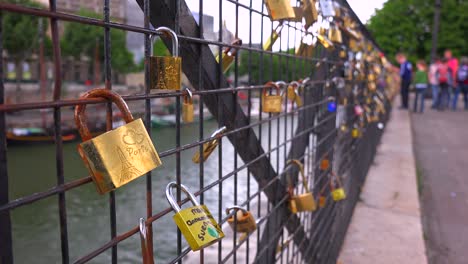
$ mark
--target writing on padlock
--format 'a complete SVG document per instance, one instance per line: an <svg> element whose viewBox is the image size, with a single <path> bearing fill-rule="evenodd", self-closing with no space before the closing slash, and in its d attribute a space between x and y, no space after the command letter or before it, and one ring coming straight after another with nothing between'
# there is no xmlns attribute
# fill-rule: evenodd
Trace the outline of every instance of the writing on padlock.
<svg viewBox="0 0 468 264"><path fill-rule="evenodd" d="M185 94L183 98L184 98L182 106L182 119L184 123L190 123L194 121L194 113L193 98L191 90L189 88L185 88Z"/></svg>
<svg viewBox="0 0 468 264"><path fill-rule="evenodd" d="M262 111L266 113L280 113L282 110L282 99L281 90L277 84L271 81L266 83L262 93ZM272 88L276 90L276 95L269 95L267 90L268 88Z"/></svg>
<svg viewBox="0 0 468 264"><path fill-rule="evenodd" d="M330 97L332 96L328 97L327 102L328 100L327 104L327 108L328 112L332 113L336 112L337 108L337 106L335 97Z"/></svg>
<svg viewBox="0 0 468 264"><path fill-rule="evenodd" d="M270 17L272 21L281 20L287 20L293 18L295 18L295 14L293 9L289 0L265 0L265 3Z"/></svg>
<svg viewBox="0 0 468 264"><path fill-rule="evenodd" d="M173 219L188 243L192 251L197 251L215 243L223 238L224 234L221 228L205 205L200 205L193 194L189 190L187 187L181 184L179 185L175 182L170 182L166 188L166 199L175 212ZM174 198L173 191L174 188L179 188L190 200L193 206L182 210Z"/></svg>
<svg viewBox="0 0 468 264"><path fill-rule="evenodd" d="M227 47L222 53L222 58L221 56L222 64L222 69L223 73L226 73L232 65L234 61L235 57L237 53L237 49L231 47ZM232 42L232 45L241 46L242 44L242 40L238 38ZM216 60L219 64L221 58L217 54Z"/></svg>
<svg viewBox="0 0 468 264"><path fill-rule="evenodd" d="M231 207L226 209L226 214L229 215L234 209L235 213L227 219L228 224L229 224L232 229L242 233L250 233L256 230L257 226L256 222L251 212L239 206L233 206Z"/></svg>
<svg viewBox="0 0 468 264"><path fill-rule="evenodd" d="M307 180L304 173L304 168L302 163L299 160L293 159L287 161L286 165L298 165L305 191L305 193L296 195L293 194L294 190L293 183L291 177L291 175L287 175L289 183L288 189L290 197L289 204L289 208L292 213L302 212L307 211L316 211L316 205L314 197L312 193L309 189Z"/></svg>
<svg viewBox="0 0 468 264"><path fill-rule="evenodd" d="M103 194L120 187L152 170L161 165L161 162L155 147L154 147L141 118L134 120L127 105L121 96L114 92L107 89L98 88L88 91L80 99L93 98L105 98L113 102L120 110L126 123L127 124L93 138L89 130L86 122L85 113L86 105L77 105L74 114L75 122L83 142L78 147L78 151L81 157L89 171L99 193Z"/></svg>
<svg viewBox="0 0 468 264"><path fill-rule="evenodd" d="M272 49L272 47L279 37L283 28L283 22L280 22L272 32L269 38L264 42L263 46L263 50L267 51L271 51Z"/></svg>
<svg viewBox="0 0 468 264"><path fill-rule="evenodd" d="M330 182L331 195L333 200L337 202L342 200L346 199L346 194L340 179L332 170L330 173L331 177Z"/></svg>
<svg viewBox="0 0 468 264"><path fill-rule="evenodd" d="M183 60L178 56L178 39L176 33L170 29L166 27L158 27L155 31L159 33L164 33L165 35L169 35L172 39L172 56L153 56L153 47L151 44L151 55L149 60L150 70L150 85L151 89L176 90L180 90L181 88L182 69L181 65ZM153 34L151 37L151 43L154 43L154 38L158 35Z"/></svg>
<svg viewBox="0 0 468 264"><path fill-rule="evenodd" d="M199 151L196 152L192 158L193 163L200 163L201 161L205 162L207 159L216 148L218 146L221 135L228 129L224 126L214 132L210 137L215 139L209 141L209 142L203 144L203 149L201 155Z"/></svg>
<svg viewBox="0 0 468 264"><path fill-rule="evenodd" d="M152 249L149 244L149 238L148 231L146 227L146 222L144 218L140 218L139 223L139 229L141 245L142 257L143 261L141 262L144 264L154 264L153 254L152 253Z"/></svg>

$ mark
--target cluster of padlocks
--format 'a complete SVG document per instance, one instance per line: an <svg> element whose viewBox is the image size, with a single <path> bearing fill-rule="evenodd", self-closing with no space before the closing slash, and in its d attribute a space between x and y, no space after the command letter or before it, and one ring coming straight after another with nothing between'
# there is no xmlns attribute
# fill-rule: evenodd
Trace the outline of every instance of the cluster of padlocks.
<svg viewBox="0 0 468 264"><path fill-rule="evenodd" d="M336 113L339 105L348 106L348 94L353 94L357 97L360 90L346 83L346 80L367 81L367 87L363 93L364 100L353 100L353 113L356 121L349 128L347 120L342 120L337 130L343 134L348 134L355 139L361 138L367 124L380 122L380 117L386 113L385 104L393 94L392 89L381 90L377 89L377 76L381 76L387 64L384 56L374 49L373 45L364 39L356 24L346 10L332 1L320 1L320 15L314 0L303 0L300 7L292 7L289 0L265 0L266 5L272 21L281 21L264 44L263 50L270 50L280 34L285 21L303 22L306 32L296 52L297 56L311 56L312 44L305 41L308 33L327 49L340 49L339 56L344 61L352 54L361 53L360 59L349 60L345 65L345 77L336 77L325 84L328 86L333 84L337 87L338 97L329 97L325 100L327 112ZM82 95L82 98L104 98L113 102L120 110L127 124L118 128L93 138L86 125L85 109L87 105L78 105L75 110L75 121L83 142L78 146L78 151L90 173L99 193L103 194L120 187L160 166L161 160L141 119L134 119L125 102L119 94L107 89L94 89ZM211 245L224 237L223 231L205 205L200 205L193 194L184 185L171 182L166 187L166 198L175 213L174 221L184 236L191 249L195 251ZM153 36L169 36L172 40L172 57L150 56L149 61L150 73L150 84L152 89L173 90L181 90L182 60L178 55L178 39L174 31L166 27L158 27ZM304 104L301 95L310 79L287 82L279 81L266 83L261 94L262 112L277 114L282 112L284 96L299 108ZM298 166L305 192L297 194L292 179L288 176L288 207L291 213L310 212L326 206L327 196L324 186L316 199L310 190L304 171L304 165L298 160L288 160L286 166ZM252 213L242 207L236 205L226 209L229 225L239 233L248 234L256 230L257 225ZM346 193L339 176L332 171L328 157L323 157L318 168L328 176L330 193L332 200L338 202L346 198ZM194 163L204 162L217 147L220 139L227 131L226 127L221 127L212 134L207 142L203 144L202 152L196 152L192 159ZM191 89L185 89L183 93L182 118L184 122L193 122L194 116ZM148 245L147 222L140 218L140 231L144 263L153 263ZM225 73L233 62L237 52L235 48L229 47L215 60L222 61L222 69ZM173 195L173 188L178 188L187 195L193 206L181 210ZM316 24L320 24L325 21L330 24L328 28L318 27L316 32L307 30ZM341 32L345 32L349 38L348 44L344 45ZM238 46L243 43L239 38L231 45ZM387 85L392 83L391 76L387 76ZM371 67L366 70L363 69L364 62ZM378 127L383 129L383 123L379 123ZM319 61L316 66L323 62Z"/></svg>

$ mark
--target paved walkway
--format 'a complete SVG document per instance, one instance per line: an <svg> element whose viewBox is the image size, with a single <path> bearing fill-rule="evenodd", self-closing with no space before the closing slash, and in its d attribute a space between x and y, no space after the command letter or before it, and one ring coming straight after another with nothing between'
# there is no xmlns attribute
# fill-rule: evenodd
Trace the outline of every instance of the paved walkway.
<svg viewBox="0 0 468 264"><path fill-rule="evenodd" d="M468 112L460 110L456 112L449 111L441 112L432 110L427 107L427 111L423 114L412 114L412 123L417 164L423 182L421 199L424 230L429 264L463 264L468 263L468 129ZM426 100L426 107L430 104L431 100ZM458 108L464 107L461 100Z"/></svg>
<svg viewBox="0 0 468 264"><path fill-rule="evenodd" d="M417 190L415 160L413 155L410 116L408 112L395 109L385 131L375 159L375 164L371 167L361 194L361 198L356 207L339 259L339 263L348 264L385 264L406 263L419 264L427 263L420 214L420 208Z"/></svg>

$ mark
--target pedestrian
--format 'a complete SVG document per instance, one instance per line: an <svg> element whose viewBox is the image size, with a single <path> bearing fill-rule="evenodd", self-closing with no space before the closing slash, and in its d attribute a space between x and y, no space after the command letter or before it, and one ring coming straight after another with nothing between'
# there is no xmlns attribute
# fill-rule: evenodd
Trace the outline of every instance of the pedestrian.
<svg viewBox="0 0 468 264"><path fill-rule="evenodd" d="M449 96L450 91L449 90L452 85L452 80L453 76L451 70L448 65L447 61L448 60L444 57L441 64L439 66L436 74L439 84L440 89L439 100L439 110L445 110L446 106L447 108L449 104L450 94Z"/></svg>
<svg viewBox="0 0 468 264"><path fill-rule="evenodd" d="M413 111L417 113L418 105L418 101L420 101L420 113L423 113L424 109L424 98L428 85L428 74L426 68L426 64L423 60L419 60L416 65L417 66L417 70L415 74L414 81L413 81L415 88L415 92L414 107Z"/></svg>
<svg viewBox="0 0 468 264"><path fill-rule="evenodd" d="M455 92L453 98L452 106L452 110L456 111L457 105L458 97L460 93L463 93L464 103L464 109L468 111L468 57L462 57L461 62L461 64L456 74L456 81L455 83L456 87Z"/></svg>
<svg viewBox="0 0 468 264"><path fill-rule="evenodd" d="M407 60L406 55L403 53L399 53L395 56L397 61L400 65L400 69L401 85L400 89L401 97L401 109L408 109L408 105L409 87L411 83L412 77L412 67L411 63Z"/></svg>
<svg viewBox="0 0 468 264"><path fill-rule="evenodd" d="M438 80L436 74L439 66L441 62L440 58L436 57L435 57L432 63L431 63L429 67L428 76L430 87L432 91L432 107L433 109L437 109L439 105L439 95L440 89Z"/></svg>
<svg viewBox="0 0 468 264"><path fill-rule="evenodd" d="M456 74L458 70L459 64L458 59L453 57L452 52L450 49L448 49L444 51L444 56L447 60L448 67L450 68L452 76L452 80L456 80ZM448 99L450 103L450 97L455 91L455 86L451 86L450 88L449 86L449 95Z"/></svg>

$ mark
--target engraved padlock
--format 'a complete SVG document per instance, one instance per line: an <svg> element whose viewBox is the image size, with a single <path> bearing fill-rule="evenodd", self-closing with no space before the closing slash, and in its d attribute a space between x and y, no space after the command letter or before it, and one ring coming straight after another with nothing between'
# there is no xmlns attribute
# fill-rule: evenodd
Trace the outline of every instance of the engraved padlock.
<svg viewBox="0 0 468 264"><path fill-rule="evenodd" d="M328 33L328 39L334 43L342 44L342 35L340 30L336 25L332 25L329 30Z"/></svg>
<svg viewBox="0 0 468 264"><path fill-rule="evenodd" d="M182 119L184 123L190 123L194 121L194 111L193 98L191 90L189 88L185 88L185 94L183 98L184 98L182 106Z"/></svg>
<svg viewBox="0 0 468 264"><path fill-rule="evenodd" d="M316 211L316 205L315 200L313 194L309 190L308 183L304 173L304 168L302 163L298 160L293 159L287 161L286 165L291 165L295 164L299 167L299 171L301 175L305 192L306 193L296 195L290 194L289 209L294 213L308 211ZM288 176L289 178L292 176Z"/></svg>
<svg viewBox="0 0 468 264"><path fill-rule="evenodd" d="M175 182L170 182L166 188L166 199L175 212L173 219L176 224L185 238L192 251L197 251L215 243L223 238L224 234L221 228L207 208L206 205L200 205L193 194L189 191L187 187L181 184L179 185ZM173 190L174 188L179 188L190 200L193 206L182 210L174 199Z"/></svg>
<svg viewBox="0 0 468 264"><path fill-rule="evenodd" d="M237 54L237 49L231 47L227 47L222 53L222 58L221 56L222 64L222 69L223 73L226 73L232 65L234 61ZM242 40L238 38L232 42L232 45L239 46L243 45L242 44ZM219 55L217 55L216 60L219 64L220 60Z"/></svg>
<svg viewBox="0 0 468 264"><path fill-rule="evenodd" d="M140 218L139 223L139 229L141 245L142 257L143 261L141 262L144 264L154 264L154 260L152 256L152 250L148 243L149 239L148 232L146 226L145 220L144 218Z"/></svg>
<svg viewBox="0 0 468 264"><path fill-rule="evenodd" d="M346 199L346 193L341 182L340 178L332 172L331 173L332 177L331 179L330 186L332 199L337 202L342 200ZM332 180L335 179L336 181Z"/></svg>
<svg viewBox="0 0 468 264"><path fill-rule="evenodd" d="M279 87L276 83L270 81L266 83L262 93L262 111L266 113L280 113L282 110L282 98L281 91ZM269 95L267 91L268 88L274 88L276 91L276 95Z"/></svg>
<svg viewBox="0 0 468 264"><path fill-rule="evenodd" d="M272 49L272 47L279 37L283 28L283 24L281 21L272 32L268 39L264 42L263 46L263 50L267 51L271 51Z"/></svg>
<svg viewBox="0 0 468 264"><path fill-rule="evenodd" d="M221 135L228 129L224 126L214 132L210 137L214 139L207 142L203 144L203 148L201 156L199 151L196 152L192 158L193 163L200 163L201 161L205 162L207 159L216 148L218 146Z"/></svg>
<svg viewBox="0 0 468 264"><path fill-rule="evenodd" d="M75 109L75 122L83 142L78 147L78 151L81 157L89 171L99 193L103 194L112 190L120 187L152 170L161 165L157 151L154 147L141 118L134 120L127 105L121 96L110 90L100 88L87 91L80 99L95 98L105 98L113 102L120 110L124 119L127 124L93 138L86 123L85 113L86 105L77 105Z"/></svg>
<svg viewBox="0 0 468 264"><path fill-rule="evenodd" d="M242 233L250 233L256 230L257 226L256 222L251 212L239 206L233 206L231 207L226 209L226 214L229 215L233 209L236 212L228 218L227 221L230 226L232 229Z"/></svg>
<svg viewBox="0 0 468 264"><path fill-rule="evenodd" d="M178 38L175 32L170 29L166 27L160 27L156 29L156 32L163 33L170 36L172 39L172 56L153 56L153 47L151 47L151 54L149 62L150 68L150 85L151 89L174 90L181 90L182 66L182 59L178 55ZM153 39L158 35L154 34L151 37L151 43L153 43Z"/></svg>
<svg viewBox="0 0 468 264"><path fill-rule="evenodd" d="M303 10L305 22L305 27L306 29L313 25L318 19L318 12L316 6L315 0L306 0L304 1Z"/></svg>
<svg viewBox="0 0 468 264"><path fill-rule="evenodd" d="M283 20L287 20L295 17L295 14L293 9L289 0L265 0L265 3L270 17L272 21Z"/></svg>

